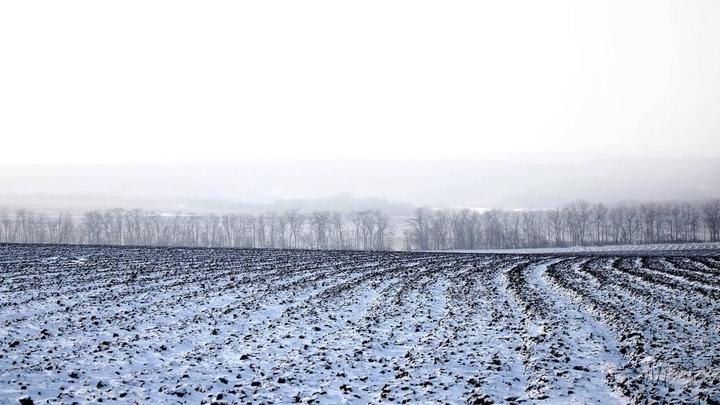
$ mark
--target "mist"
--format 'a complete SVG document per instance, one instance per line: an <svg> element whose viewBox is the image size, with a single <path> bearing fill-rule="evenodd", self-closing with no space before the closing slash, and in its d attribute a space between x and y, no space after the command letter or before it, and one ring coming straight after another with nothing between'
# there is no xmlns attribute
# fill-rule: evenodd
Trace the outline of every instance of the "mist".
<svg viewBox="0 0 720 405"><path fill-rule="evenodd" d="M614 203L622 201L660 201L709 199L720 195L720 159L702 158L613 158L583 160L576 158L516 158L510 159L397 161L385 160L269 160L229 163L105 165L15 165L0 167L0 204L50 210L132 207L170 212L204 211L257 212L267 209L293 208L347 210L363 208L383 208L395 213L406 213L414 206L527 209L548 209L578 199Z"/></svg>
<svg viewBox="0 0 720 405"><path fill-rule="evenodd" d="M344 207L401 205L488 208L550 208L578 198L596 201L703 199L719 196L720 135L720 3L709 1L665 2L461 2L443 7L431 2L365 2L351 5L326 2L267 4L218 3L206 8L190 2L128 2L121 6L80 1L69 4L46 2L42 10L22 2L3 5L0 14L0 49L8 63L0 64L0 205L58 210L117 206L150 208L162 211L249 210L295 206Z"/></svg>

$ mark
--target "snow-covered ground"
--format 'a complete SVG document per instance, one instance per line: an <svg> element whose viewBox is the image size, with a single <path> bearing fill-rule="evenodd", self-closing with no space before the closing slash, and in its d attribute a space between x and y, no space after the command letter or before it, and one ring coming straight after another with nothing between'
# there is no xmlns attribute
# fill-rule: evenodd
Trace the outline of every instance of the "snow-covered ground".
<svg viewBox="0 0 720 405"><path fill-rule="evenodd" d="M549 254L582 253L636 253L641 255L670 253L677 252L685 252L694 254L703 253L710 255L714 255L720 253L720 243L678 243L676 244L659 244L637 245L615 245L593 246L576 246L557 248L534 248L512 249L488 249L466 250L453 250L453 252L464 253L495 253L518 254Z"/></svg>
<svg viewBox="0 0 720 405"><path fill-rule="evenodd" d="M17 403L22 398L39 403L107 402L172 403L304 402L313 403L447 402L452 403L607 403L664 402L712 403L720 398L720 255L627 256L601 255L506 255L438 253L283 251L261 250L0 246L0 403Z"/></svg>

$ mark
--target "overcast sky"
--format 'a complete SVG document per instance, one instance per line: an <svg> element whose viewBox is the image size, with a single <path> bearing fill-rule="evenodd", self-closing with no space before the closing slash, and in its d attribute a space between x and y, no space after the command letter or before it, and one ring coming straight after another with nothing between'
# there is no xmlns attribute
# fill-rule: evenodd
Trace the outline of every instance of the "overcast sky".
<svg viewBox="0 0 720 405"><path fill-rule="evenodd" d="M720 156L720 1L466 1L320 1L189 2L145 1L6 1L0 5L0 145L3 163L75 163L174 162L276 158L446 159L583 154L590 156Z"/></svg>

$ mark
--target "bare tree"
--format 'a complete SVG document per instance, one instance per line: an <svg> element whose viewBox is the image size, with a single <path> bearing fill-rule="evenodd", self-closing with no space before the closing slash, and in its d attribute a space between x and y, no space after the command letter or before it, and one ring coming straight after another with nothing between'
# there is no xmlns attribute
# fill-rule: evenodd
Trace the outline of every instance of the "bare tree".
<svg viewBox="0 0 720 405"><path fill-rule="evenodd" d="M606 243L606 223L607 219L608 209L604 204L600 203L596 203L593 207L593 221L595 229L595 243L599 245Z"/></svg>
<svg viewBox="0 0 720 405"><path fill-rule="evenodd" d="M327 249L329 245L328 241L330 230L330 212L326 211L316 211L311 213L310 218L310 222L314 239L313 247L320 249Z"/></svg>
<svg viewBox="0 0 720 405"><path fill-rule="evenodd" d="M559 208L548 211L548 218L549 222L552 232L552 237L554 240L554 246L563 246L564 234L564 226L565 222L562 209Z"/></svg>
<svg viewBox="0 0 720 405"><path fill-rule="evenodd" d="M569 203L563 209L566 218L565 221L568 226L572 239L573 244L584 246L586 241L587 231L588 230L592 212L590 203L584 200L580 200Z"/></svg>
<svg viewBox="0 0 720 405"><path fill-rule="evenodd" d="M341 213L337 212L331 213L331 220L332 232L334 235L335 244L334 245L336 248L343 249L347 248L346 243L346 239L345 222Z"/></svg>
<svg viewBox="0 0 720 405"><path fill-rule="evenodd" d="M292 210L285 213L285 217L287 221L290 231L291 239L290 246L297 249L300 245L300 240L303 226L305 221L305 217L296 210Z"/></svg>
<svg viewBox="0 0 720 405"><path fill-rule="evenodd" d="M716 242L720 241L720 199L715 199L710 201L709 201L703 205L703 212L709 235L710 242Z"/></svg>
<svg viewBox="0 0 720 405"><path fill-rule="evenodd" d="M374 210L373 215L375 226L375 230L376 234L375 238L375 245L374 249L379 250L384 250L388 249L388 238L390 231L390 220L387 214L379 210Z"/></svg>
<svg viewBox="0 0 720 405"><path fill-rule="evenodd" d="M426 207L420 207L415 210L414 215L409 222L411 229L411 233L414 246L422 250L429 250L430 248L429 242L430 228L430 209Z"/></svg>
<svg viewBox="0 0 720 405"><path fill-rule="evenodd" d="M2 226L2 233L0 233L0 241L5 242L13 242L15 238L12 238L13 231L12 230L12 219L11 221L9 210L4 207L0 207L0 226Z"/></svg>

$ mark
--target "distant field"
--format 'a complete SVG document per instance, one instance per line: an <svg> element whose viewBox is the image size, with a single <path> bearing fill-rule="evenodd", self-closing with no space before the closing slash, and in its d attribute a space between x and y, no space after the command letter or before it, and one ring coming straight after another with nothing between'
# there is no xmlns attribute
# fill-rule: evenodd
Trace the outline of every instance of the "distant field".
<svg viewBox="0 0 720 405"><path fill-rule="evenodd" d="M228 402L412 403L438 401L456 403L580 402L611 403L660 402L717 403L720 399L720 253L712 248L670 251L652 248L621 253L484 254L145 248L0 245L0 403L17 403L22 398L39 403L67 403L92 401L221 403Z"/></svg>
<svg viewBox="0 0 720 405"><path fill-rule="evenodd" d="M621 245L587 246L554 247L548 248L495 249L471 250L456 250L452 252L461 253L494 253L517 254L571 254L575 253L580 254L592 253L601 254L617 254L624 255L631 254L648 256L649 255L716 255L720 254L720 243L676 243L674 244Z"/></svg>

